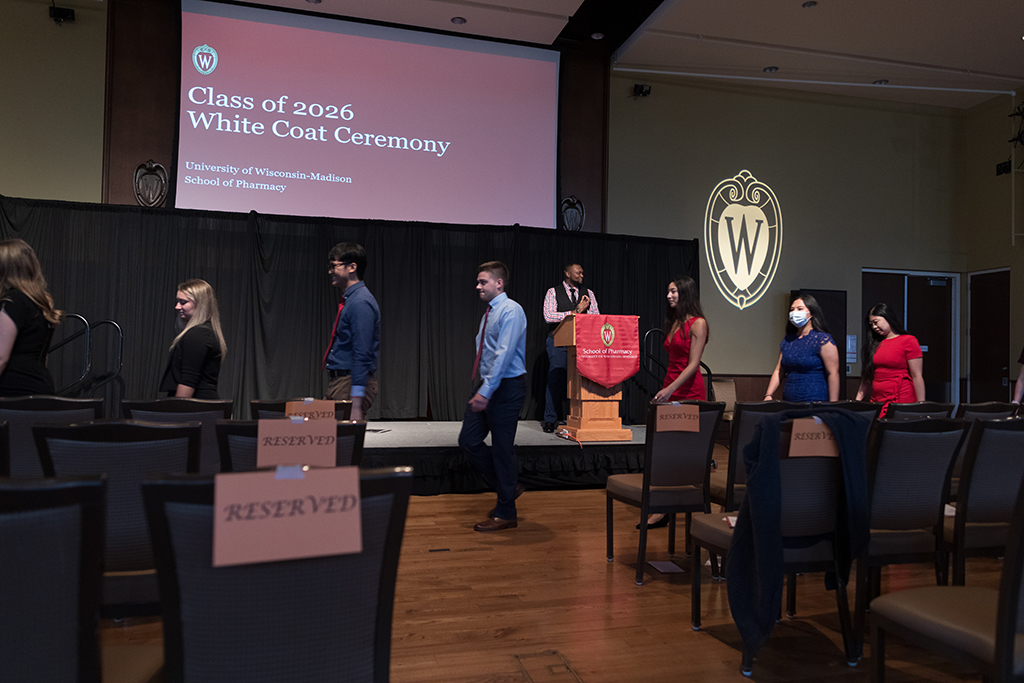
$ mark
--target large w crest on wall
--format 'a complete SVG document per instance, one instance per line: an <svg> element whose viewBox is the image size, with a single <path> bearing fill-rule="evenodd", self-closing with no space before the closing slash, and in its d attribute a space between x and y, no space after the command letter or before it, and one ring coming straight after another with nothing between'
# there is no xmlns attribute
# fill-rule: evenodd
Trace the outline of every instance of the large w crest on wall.
<svg viewBox="0 0 1024 683"><path fill-rule="evenodd" d="M704 230L704 243L709 267L716 285L722 295L732 304L741 310L756 303L768 289L775 274L781 253L783 232L782 216L778 201L773 191L744 169L734 177L720 182L711 193L707 206Z"/></svg>

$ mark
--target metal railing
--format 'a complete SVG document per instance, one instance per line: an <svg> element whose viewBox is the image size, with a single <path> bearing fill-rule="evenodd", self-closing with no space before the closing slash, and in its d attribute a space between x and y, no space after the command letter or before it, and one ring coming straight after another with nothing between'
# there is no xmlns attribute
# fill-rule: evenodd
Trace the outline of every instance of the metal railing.
<svg viewBox="0 0 1024 683"><path fill-rule="evenodd" d="M83 327L50 347L48 355L84 336L85 338L81 359L82 371L77 378L57 389L57 394L63 396L80 396L87 393L93 393L105 385L116 380L123 393L123 382L121 375L123 364L123 330L115 321L107 319L91 323L84 317L78 314L66 313L64 318L79 321ZM115 330L116 350L116 362L114 368L97 377L89 379L93 366L93 349L92 338L94 330L103 326L110 326Z"/></svg>
<svg viewBox="0 0 1024 683"><path fill-rule="evenodd" d="M657 382L662 382L667 371L667 366L658 358L652 352L651 340L655 338L655 343L664 344L665 332L659 328L652 328L645 333L642 341L640 362L641 370L645 375L651 377ZM700 367L706 376L707 401L715 401L713 382L713 374L711 370L705 363L701 362ZM652 397L656 392L650 392L642 381L637 383L645 393ZM657 374L653 366L657 366Z"/></svg>

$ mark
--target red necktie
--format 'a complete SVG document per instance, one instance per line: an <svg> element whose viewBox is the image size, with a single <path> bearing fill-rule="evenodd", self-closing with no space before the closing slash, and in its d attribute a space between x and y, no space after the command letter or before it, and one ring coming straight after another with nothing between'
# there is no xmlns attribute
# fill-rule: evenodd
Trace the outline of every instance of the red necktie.
<svg viewBox="0 0 1024 683"><path fill-rule="evenodd" d="M337 315L333 325L329 343L323 357L322 366L322 372L325 368L327 359L335 337L338 323L344 304L344 297L340 303L339 302Z"/></svg>
<svg viewBox="0 0 1024 683"><path fill-rule="evenodd" d="M471 380L475 379L476 377L480 362L486 329L488 316L491 309L490 305L488 304L483 320L483 324L480 335L480 341L474 362L472 371Z"/></svg>

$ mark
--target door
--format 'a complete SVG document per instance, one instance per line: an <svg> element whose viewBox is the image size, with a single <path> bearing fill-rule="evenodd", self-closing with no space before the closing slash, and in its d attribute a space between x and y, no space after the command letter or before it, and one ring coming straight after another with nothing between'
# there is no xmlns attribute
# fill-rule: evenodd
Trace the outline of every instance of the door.
<svg viewBox="0 0 1024 683"><path fill-rule="evenodd" d="M968 369L967 392L968 400L973 403L989 401L1009 401L1011 397L1008 360L1010 356L1010 332L1009 328L1010 308L1010 269L995 270L968 274Z"/></svg>
<svg viewBox="0 0 1024 683"><path fill-rule="evenodd" d="M923 370L927 400L953 403L953 384L959 380L953 376L952 352L954 328L952 324L953 316L953 281L950 277L907 275L907 314L904 322L908 332L917 338L923 352L924 364Z"/></svg>
<svg viewBox="0 0 1024 683"><path fill-rule="evenodd" d="M927 400L957 403L960 399L959 374L959 309L958 305L959 275L951 273L930 273L863 270L862 275L862 339L866 341L870 332L866 324L867 313L876 303L886 302L902 321L908 332L917 338L922 348L924 364L924 375Z"/></svg>

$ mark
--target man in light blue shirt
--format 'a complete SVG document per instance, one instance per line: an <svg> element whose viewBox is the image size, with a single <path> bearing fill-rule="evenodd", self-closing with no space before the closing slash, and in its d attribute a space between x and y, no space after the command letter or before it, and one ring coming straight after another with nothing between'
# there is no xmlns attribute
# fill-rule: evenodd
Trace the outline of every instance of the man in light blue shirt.
<svg viewBox="0 0 1024 683"><path fill-rule="evenodd" d="M490 486L497 491L497 506L488 514L488 519L475 525L474 530L482 532L491 532L517 527L515 499L524 491L518 483L518 461L514 444L519 415L526 396L526 371L525 362L526 316L521 306L510 299L504 290L509 279L508 268L499 261L490 261L479 266L476 289L487 307L479 327L475 342L476 356L473 367L474 394L468 402L459 439L459 445ZM483 441L489 432L493 445L487 446Z"/></svg>

